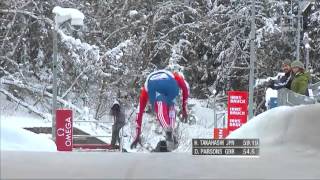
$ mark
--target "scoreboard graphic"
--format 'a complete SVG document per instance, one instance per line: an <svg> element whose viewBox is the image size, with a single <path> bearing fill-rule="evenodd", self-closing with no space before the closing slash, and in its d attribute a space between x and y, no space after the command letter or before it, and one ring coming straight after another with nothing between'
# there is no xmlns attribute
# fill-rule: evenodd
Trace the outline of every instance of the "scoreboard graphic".
<svg viewBox="0 0 320 180"><path fill-rule="evenodd" d="M260 151L259 146L259 139L193 139L192 142L192 154L195 155L207 155L226 156L259 156Z"/></svg>

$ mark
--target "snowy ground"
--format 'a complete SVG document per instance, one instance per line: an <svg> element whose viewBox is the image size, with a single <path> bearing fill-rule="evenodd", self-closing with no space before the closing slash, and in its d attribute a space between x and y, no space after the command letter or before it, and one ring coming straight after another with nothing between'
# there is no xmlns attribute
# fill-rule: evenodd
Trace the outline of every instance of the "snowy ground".
<svg viewBox="0 0 320 180"><path fill-rule="evenodd" d="M287 152L287 150L280 148L275 149L264 149L260 158L232 158L208 156L193 156L188 153L107 153L100 152L92 153L77 152L69 153L55 153L43 152L39 153L33 152L3 152L1 162L1 172L1 178L45 179L49 178L54 179L60 178L65 179L134 179L320 179L320 174L319 170L320 164L320 158L318 154L308 154L301 152Z"/></svg>
<svg viewBox="0 0 320 180"><path fill-rule="evenodd" d="M22 128L31 127L52 127L51 118L44 120L29 112L24 108L14 103L7 101L4 96L0 94L1 105L0 110L1 134L1 150L14 150L16 149L24 151L32 151L36 145L40 151L42 149L44 150L48 148L44 142L39 143L35 145L37 141L30 141L35 143L28 148L28 141L23 140L21 139L26 139L25 134L32 135L27 138L38 138L36 134L25 130ZM192 104L190 111L196 117L196 122L192 125L179 122L178 117L177 120L176 127L178 127L177 135L179 140L179 148L174 151L178 152L191 152L191 139L200 137L205 138L213 138L213 129L214 123L213 110L207 107L207 101L205 100L190 99L189 104ZM165 138L161 127L154 114L145 113L143 118L142 131L142 138L144 145L152 148L156 147L158 141ZM111 138L111 132L112 118L108 117L104 120L110 120L110 123L105 123L101 125L96 123L79 123L75 122L74 126L92 135L110 135L110 137L98 138L110 144ZM136 109L126 110L127 118L127 124L124 128L123 132L125 137L124 140L124 148L131 152L150 152L139 146L135 149L131 150L129 145L132 143L135 132L135 113L131 113ZM45 138L47 140L47 144L52 144L51 135L49 134L41 134L41 139ZM12 139L12 134L17 133L18 140ZM219 120L218 124L221 128L223 122ZM15 147L20 143L20 148ZM51 152L54 149L49 148Z"/></svg>
<svg viewBox="0 0 320 180"><path fill-rule="evenodd" d="M261 114L248 122L239 129L233 132L228 138L260 138L261 143L261 147L260 157L256 158L205 156L193 156L188 148L184 149L184 153L135 153L77 152L45 152L23 151L19 150L13 151L1 150L1 178L121 178L125 179L134 178L168 178L166 179L183 178L231 178L235 179L239 178L257 178L316 179L320 179L320 168L320 133L319 129L320 125L320 104L310 105L291 107L278 107ZM202 135L211 136L213 132L205 132L201 124L190 126L189 130L185 132L186 136L197 138L206 138Z"/></svg>
<svg viewBox="0 0 320 180"><path fill-rule="evenodd" d="M196 121L194 124L190 125L179 122L179 118L177 118L176 128L177 127L177 134L179 141L179 148L174 151L179 152L191 152L191 139L199 137L208 138L213 138L213 133L214 119L213 115L214 110L207 107L208 103L207 100L190 99L188 103L192 105L189 112L195 115ZM28 127L52 127L50 115L48 120L44 120L29 112L24 108L14 103L7 101L4 96L0 94L1 105L0 110L0 117L1 125L3 125L20 128L23 132L23 128ZM161 127L154 114L145 113L143 118L142 127L142 140L146 147L155 148L159 140L165 139ZM102 121L110 121L110 123L105 123L101 124L95 123L81 123L75 122L74 126L92 135L109 135L110 137L103 137L99 139L107 143L111 142L111 127L113 122L112 117L108 116ZM123 144L124 148L131 152L150 152L139 146L135 149L131 150L130 145L132 142L135 135L135 111L137 110L131 108L126 111L127 123L123 130L124 135ZM11 150L9 142L3 140L1 150ZM218 122L218 126L222 128L222 118ZM50 142L51 135L46 135L42 134L42 136L47 136ZM26 147L20 150L28 150L28 148ZM3 133L2 137L6 137ZM178 110L181 107L177 107Z"/></svg>
<svg viewBox="0 0 320 180"><path fill-rule="evenodd" d="M4 123L3 119L2 121L1 119L1 133L0 131L1 137L1 150L10 150L14 151L18 150L29 151L56 151L56 144L50 138L47 134L36 134L30 131L24 129L21 127L27 127L29 126L24 126L20 127L29 119L26 118L21 119L16 117L14 123L10 122L11 123ZM30 124L27 125L30 125L36 122L32 119L30 119ZM37 127L39 127L40 123L36 121ZM20 121L22 123L17 123ZM10 120L12 119L8 119L6 120Z"/></svg>
<svg viewBox="0 0 320 180"><path fill-rule="evenodd" d="M50 138L47 134L36 134L32 132L28 131L22 128L31 127L51 127L51 122L47 120L44 120L35 115L31 114L24 108L14 103L10 103L1 93L0 95L0 102L1 100L0 109L0 126L1 130L0 135L0 150L8 150L12 151L16 150L25 151L56 151L56 146L54 142Z"/></svg>
<svg viewBox="0 0 320 180"><path fill-rule="evenodd" d="M205 100L190 99L189 103L193 107L189 110L196 118L195 124L187 124L179 122L179 118L177 117L176 127L177 129L177 135L179 142L179 147L174 152L191 152L191 142L192 138L200 138L198 137L207 138L213 138L214 118L214 110L206 107L207 103ZM164 139L164 133L163 133L159 123L154 115L145 113L143 117L142 128L142 141L148 146L155 147L159 141ZM134 132L135 122L133 117L128 125L125 129L125 133L126 131L129 137L125 139L124 147L130 152L149 152L139 147L139 145L137 149L130 150L130 143L133 141L132 136L134 136ZM218 126L221 127L222 125L222 118L218 122Z"/></svg>

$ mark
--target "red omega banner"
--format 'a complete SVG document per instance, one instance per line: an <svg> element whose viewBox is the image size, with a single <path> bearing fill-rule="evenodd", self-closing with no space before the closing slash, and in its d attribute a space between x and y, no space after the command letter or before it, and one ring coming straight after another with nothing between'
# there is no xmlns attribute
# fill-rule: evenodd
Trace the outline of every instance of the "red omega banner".
<svg viewBox="0 0 320 180"><path fill-rule="evenodd" d="M60 151L72 151L73 143L73 134L72 115L72 110L63 109L59 109L57 110L56 111L56 140L57 150Z"/></svg>
<svg viewBox="0 0 320 180"><path fill-rule="evenodd" d="M237 129L247 122L248 110L248 92L244 91L228 91L228 128L230 132L233 131Z"/></svg>

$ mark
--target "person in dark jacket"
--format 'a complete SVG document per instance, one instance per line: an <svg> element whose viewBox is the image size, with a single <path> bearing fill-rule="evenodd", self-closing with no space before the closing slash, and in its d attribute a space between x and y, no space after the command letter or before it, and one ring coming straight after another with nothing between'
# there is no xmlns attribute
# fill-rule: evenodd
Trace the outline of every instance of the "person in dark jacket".
<svg viewBox="0 0 320 180"><path fill-rule="evenodd" d="M298 61L293 61L291 64L292 70L294 75L293 78L290 89L295 92L299 94L306 95L308 96L308 83L310 78L310 74L306 72L305 72L304 68L304 64L302 62Z"/></svg>
<svg viewBox="0 0 320 180"><path fill-rule="evenodd" d="M285 59L283 63L282 64L282 70L285 74L282 76L277 80L271 80L269 83L268 87L269 87L275 90L280 90L278 89L285 88L290 89L291 87L292 78L293 78L291 65L291 61L289 59Z"/></svg>
<svg viewBox="0 0 320 180"><path fill-rule="evenodd" d="M117 141L118 142L120 146L120 140L119 133L121 129L125 124L125 114L121 107L119 102L117 101L116 100L113 104L113 106L111 108L111 115L112 115L114 119L114 123L112 127L112 138L111 142L112 148L118 148L118 146L116 146Z"/></svg>

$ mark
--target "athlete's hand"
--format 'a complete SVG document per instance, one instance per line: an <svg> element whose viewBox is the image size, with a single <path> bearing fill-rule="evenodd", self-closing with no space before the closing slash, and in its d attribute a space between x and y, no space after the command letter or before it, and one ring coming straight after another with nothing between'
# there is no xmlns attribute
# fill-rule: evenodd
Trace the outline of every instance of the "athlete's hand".
<svg viewBox="0 0 320 180"><path fill-rule="evenodd" d="M185 123L187 123L188 117L187 111L185 110L183 110L182 113L182 118Z"/></svg>
<svg viewBox="0 0 320 180"><path fill-rule="evenodd" d="M186 103L183 103L182 110L182 119L183 121L181 122L187 123L188 116L187 112L187 108Z"/></svg>
<svg viewBox="0 0 320 180"><path fill-rule="evenodd" d="M141 141L140 135L138 135L132 143L130 147L131 149L136 148L137 144L142 142Z"/></svg>

